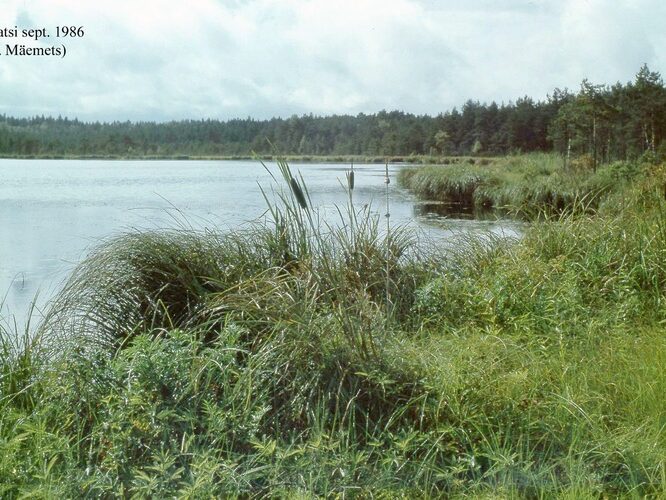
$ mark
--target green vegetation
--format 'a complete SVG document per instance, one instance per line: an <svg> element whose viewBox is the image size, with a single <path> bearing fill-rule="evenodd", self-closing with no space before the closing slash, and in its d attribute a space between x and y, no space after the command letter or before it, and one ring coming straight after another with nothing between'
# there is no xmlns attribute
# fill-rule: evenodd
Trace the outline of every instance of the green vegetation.
<svg viewBox="0 0 666 500"><path fill-rule="evenodd" d="M329 156L379 157L454 156L488 156L518 153L555 151L572 158L585 153L590 155L594 164L616 160L634 160L647 150L663 159L666 153L666 88L660 75L643 66L632 82L610 86L592 84L584 79L578 93L557 89L544 101L535 101L528 96L506 104L483 104L469 99L462 107L433 116L419 116L398 111L381 111L375 114L337 115L323 117L308 115L266 120L236 119L223 122L215 120L189 120L165 123L138 122L86 123L75 119L46 117L16 118L0 115L0 157L81 158L244 158L253 154L270 155L276 150L287 155L318 158Z"/></svg>
<svg viewBox="0 0 666 500"><path fill-rule="evenodd" d="M144 160L148 161L155 160L200 161L254 161L258 159L265 161L275 161L282 159L291 163L340 163L371 164L376 163L383 164L387 161L393 164L399 163L420 164L447 164L465 161L470 162L485 161L485 159L476 159L469 157L455 157L435 155L384 156L368 155L287 155L265 154L258 155L254 154L240 155L198 155L172 154L150 155L128 152L123 154L108 154L104 155L96 154L81 155L63 154L20 154L4 155L3 158L10 159L87 160Z"/></svg>
<svg viewBox="0 0 666 500"><path fill-rule="evenodd" d="M573 197L561 215L532 225L520 241L475 236L443 254L422 254L406 232L394 227L387 242L375 217L351 205L340 209L340 225L321 223L302 182L281 162L284 191L268 194L269 220L250 230L228 234L178 232L130 234L106 243L79 266L36 334L12 346L8 332L3 332L0 371L0 497L156 496L313 495L416 497L433 496L598 498L621 495L663 497L666 493L666 341L666 211L664 167L626 165L631 174L590 208ZM504 159L529 173L542 160L544 171L556 169L546 158Z"/></svg>
<svg viewBox="0 0 666 500"><path fill-rule="evenodd" d="M642 162L617 161L592 170L592 157L583 156L565 165L561 157L554 154L533 154L491 159L483 159L470 163L463 162L451 165L432 165L415 168L404 168L399 175L399 182L421 198L445 203L455 208L482 210L494 209L530 219L541 216L560 213L575 206L583 206L589 210L596 209L610 194L621 190L655 166L647 160Z"/></svg>

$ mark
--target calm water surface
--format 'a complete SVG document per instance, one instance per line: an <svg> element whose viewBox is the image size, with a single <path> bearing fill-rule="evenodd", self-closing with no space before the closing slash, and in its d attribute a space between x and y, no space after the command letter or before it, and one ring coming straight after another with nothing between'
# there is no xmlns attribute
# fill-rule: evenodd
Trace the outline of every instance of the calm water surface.
<svg viewBox="0 0 666 500"><path fill-rule="evenodd" d="M267 208L259 185L269 193L273 183L269 174L260 163L252 161L138 161L0 160L0 300L2 321L12 317L21 325L31 304L36 297L37 317L76 264L102 240L130 230L182 227L228 229L239 227L261 217ZM389 187L392 223L410 224L421 236L434 238L448 245L459 231L490 231L516 235L517 227L510 222L484 221L449 218L445 220L397 186L395 175L401 166L390 166L392 181ZM342 186L348 164L292 164L292 170L305 178L313 204L334 213L334 204L345 204L347 196ZM377 213L385 213L384 165L360 165L356 167L354 201L358 204L370 204ZM275 164L266 163L277 176Z"/></svg>

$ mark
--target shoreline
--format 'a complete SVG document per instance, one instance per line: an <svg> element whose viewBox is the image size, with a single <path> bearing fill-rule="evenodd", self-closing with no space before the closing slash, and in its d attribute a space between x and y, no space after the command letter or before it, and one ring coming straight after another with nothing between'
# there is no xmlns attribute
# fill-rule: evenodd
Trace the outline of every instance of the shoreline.
<svg viewBox="0 0 666 500"><path fill-rule="evenodd" d="M666 343L663 332L666 285L665 164L612 164L574 179L590 187L612 178L614 185L591 211L575 197L563 198L565 211L544 211L519 241L473 236L454 248L426 253L410 251L416 243L396 227L384 238L372 214L355 206L348 180L350 205L339 212L345 230L329 231L294 194L306 190L304 178L296 179L283 161L279 165L287 195L267 204L275 222L241 232L148 231L122 235L101 245L77 267L33 336L26 333L15 347L0 323L0 350L6 354L0 365L0 476L8 496L57 485L59 497L108 496L120 491L158 497L163 490L195 491L222 497L274 492L278 477L287 497L305 490L323 495L353 487L360 495L429 496L585 497L634 495L661 498L664 494L664 402ZM546 159L528 156L499 173L473 168L423 169L421 181L465 200L481 189L493 201L520 192L528 209L552 202L550 194L567 192L572 175Z"/></svg>
<svg viewBox="0 0 666 500"><path fill-rule="evenodd" d="M261 154L261 155L176 155L129 155L125 156L119 155L24 155L0 156L0 160L76 160L139 161L251 161L255 160L272 161L279 159L294 163L346 163L353 162L359 164L382 164L386 162L393 164L441 165L465 163L470 164L487 164L496 157L446 156L406 155L378 156L362 155L281 155Z"/></svg>

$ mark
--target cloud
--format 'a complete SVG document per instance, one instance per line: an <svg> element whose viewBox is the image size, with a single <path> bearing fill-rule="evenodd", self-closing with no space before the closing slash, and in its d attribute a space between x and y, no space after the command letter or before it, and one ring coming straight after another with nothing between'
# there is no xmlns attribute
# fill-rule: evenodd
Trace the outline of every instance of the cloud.
<svg viewBox="0 0 666 500"><path fill-rule="evenodd" d="M0 27L83 25L86 33L82 39L66 39L67 57L60 59L0 56L0 111L11 115L60 114L91 120L163 120L189 118L271 117L276 115L374 112L385 108L433 114L461 105L467 99L506 101L525 95L542 98L555 87L576 88L583 78L609 83L630 80L643 62L663 73L666 42L659 20L666 18L666 8L659 1L621 0L505 0L446 0L192 0L188 2L105 0L84 3L77 0L8 1L0 16Z"/></svg>

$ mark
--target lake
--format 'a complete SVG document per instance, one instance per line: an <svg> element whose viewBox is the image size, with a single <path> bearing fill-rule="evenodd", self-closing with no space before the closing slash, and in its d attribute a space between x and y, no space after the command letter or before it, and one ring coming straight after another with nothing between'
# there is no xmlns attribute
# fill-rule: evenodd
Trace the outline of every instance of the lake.
<svg viewBox="0 0 666 500"><path fill-rule="evenodd" d="M275 185L266 169L258 161L148 161L54 160L0 160L0 289L1 315L4 322L13 317L20 326L25 321L31 302L36 299L36 317L43 310L76 264L102 240L131 230L187 227L226 230L237 228L261 217L267 208L260 186L269 194ZM401 166L390 165L391 181L389 188L391 223L409 225L422 236L451 243L459 231L487 231L515 235L519 226L509 221L486 221L452 218L444 219L427 205L417 202L409 193L397 186L396 175ZM291 164L292 172L301 174L306 182L313 204L333 214L335 204L346 204L347 196L342 184L349 164ZM385 214L384 165L355 165L354 204L369 204L379 214ZM268 162L267 167L277 175L276 164Z"/></svg>

